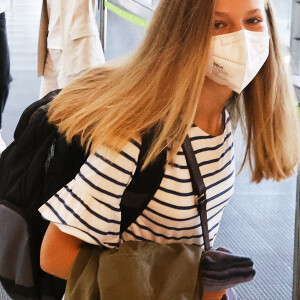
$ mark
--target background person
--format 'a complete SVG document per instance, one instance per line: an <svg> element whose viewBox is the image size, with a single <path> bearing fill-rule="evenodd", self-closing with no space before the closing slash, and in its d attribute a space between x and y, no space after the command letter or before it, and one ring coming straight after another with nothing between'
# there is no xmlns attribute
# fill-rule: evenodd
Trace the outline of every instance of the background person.
<svg viewBox="0 0 300 300"><path fill-rule="evenodd" d="M2 116L5 105L8 97L9 89L9 84L12 80L10 74L10 61L8 44L7 39L6 25L5 8L5 0L0 0L0 155L6 147L5 143L1 136L2 120Z"/></svg>
<svg viewBox="0 0 300 300"><path fill-rule="evenodd" d="M40 89L40 99L49 92L56 89L64 87L72 81L81 70L100 65L105 61L95 17L95 11L98 0L72 0L72 2L65 0L43 0L40 27L38 49L38 75L43 76Z"/></svg>

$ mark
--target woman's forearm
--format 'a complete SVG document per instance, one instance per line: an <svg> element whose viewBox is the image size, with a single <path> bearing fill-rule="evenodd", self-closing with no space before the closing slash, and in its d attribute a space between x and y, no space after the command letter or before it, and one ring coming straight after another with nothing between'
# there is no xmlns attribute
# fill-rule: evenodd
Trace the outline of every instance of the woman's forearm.
<svg viewBox="0 0 300 300"><path fill-rule="evenodd" d="M54 224L50 223L44 237L41 249L40 258L40 264L42 269L46 272L51 274L55 276L66 280L69 278L72 267L75 260L80 250L80 248L84 241L78 239L59 230Z"/></svg>

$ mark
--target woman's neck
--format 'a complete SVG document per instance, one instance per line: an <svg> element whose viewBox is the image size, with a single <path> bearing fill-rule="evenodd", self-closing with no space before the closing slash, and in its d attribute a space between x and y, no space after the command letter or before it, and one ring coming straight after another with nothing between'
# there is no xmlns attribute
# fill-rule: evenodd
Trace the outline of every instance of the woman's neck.
<svg viewBox="0 0 300 300"><path fill-rule="evenodd" d="M220 85L210 79L206 77L199 102L195 117L194 122L197 126L210 135L217 136L223 133L224 129L224 124L222 116L223 111L227 101L232 94L231 90L225 86Z"/></svg>

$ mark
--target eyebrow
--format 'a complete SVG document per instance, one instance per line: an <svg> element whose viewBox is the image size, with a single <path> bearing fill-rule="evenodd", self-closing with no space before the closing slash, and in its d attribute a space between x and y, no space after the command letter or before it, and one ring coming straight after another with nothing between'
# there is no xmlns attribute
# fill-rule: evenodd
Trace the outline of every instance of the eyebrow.
<svg viewBox="0 0 300 300"><path fill-rule="evenodd" d="M227 13L215 11L214 14L218 16L226 16L230 14L228 13ZM261 10L259 9L254 9L247 12L248 15L253 14L258 12L261 13Z"/></svg>

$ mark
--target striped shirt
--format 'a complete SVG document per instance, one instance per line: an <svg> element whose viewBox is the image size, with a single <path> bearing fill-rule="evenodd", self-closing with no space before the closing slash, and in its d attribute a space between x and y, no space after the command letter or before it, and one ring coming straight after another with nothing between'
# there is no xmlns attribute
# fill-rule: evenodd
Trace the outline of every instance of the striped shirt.
<svg viewBox="0 0 300 300"><path fill-rule="evenodd" d="M86 162L81 168L79 174L72 181L59 191L44 205L39 210L44 218L54 223L63 231L92 244L101 244L110 248L118 247L119 243L130 240L139 240L154 241L158 243L181 243L198 245L204 247L201 224L192 188L191 180L185 157L181 148L173 160L174 161L167 166L160 186L146 208L133 224L120 236L120 223L121 219L120 202L125 189L130 182L135 171L141 145L139 140L131 140L120 153L111 157L106 149L99 149L94 155L90 155ZM230 119L226 111L226 124L223 134L215 137L209 135L196 126L190 128L189 135L192 145L207 191L207 211L210 243L213 245L224 209L232 194L235 175L233 139Z"/></svg>

